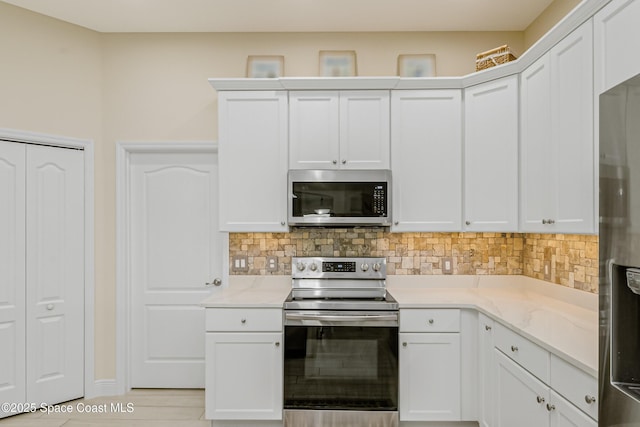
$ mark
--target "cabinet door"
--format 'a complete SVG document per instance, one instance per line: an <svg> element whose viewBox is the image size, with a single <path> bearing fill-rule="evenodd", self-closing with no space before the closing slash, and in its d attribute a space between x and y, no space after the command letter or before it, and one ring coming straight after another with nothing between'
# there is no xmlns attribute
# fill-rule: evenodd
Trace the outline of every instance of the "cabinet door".
<svg viewBox="0 0 640 427"><path fill-rule="evenodd" d="M598 423L574 406L568 401L552 390L549 404L547 407L550 413L550 427L597 427Z"/></svg>
<svg viewBox="0 0 640 427"><path fill-rule="evenodd" d="M340 167L351 169L390 169L390 136L389 132L390 110L389 91L379 91L370 90L366 91L340 91L340 148L339 153Z"/></svg>
<svg viewBox="0 0 640 427"><path fill-rule="evenodd" d="M0 344L0 403L26 403L25 368L25 247L25 144L0 141L0 203L0 263ZM0 419L13 414L0 409Z"/></svg>
<svg viewBox="0 0 640 427"><path fill-rule="evenodd" d="M400 333L400 340L401 344L399 360L400 380L399 412L401 421L451 421L460 420L460 398L461 394L460 383L460 335L456 333Z"/></svg>
<svg viewBox="0 0 640 427"><path fill-rule="evenodd" d="M216 420L282 420L283 390L283 372L282 333L206 333L206 339L205 418Z"/></svg>
<svg viewBox="0 0 640 427"><path fill-rule="evenodd" d="M552 193L555 189L554 183L555 179L553 151L551 135L551 118L550 114L551 100L549 55L545 55L525 70L521 75L520 83L521 87L521 216L521 230L528 232L544 232L547 226L546 222L554 210Z"/></svg>
<svg viewBox="0 0 640 427"><path fill-rule="evenodd" d="M267 92L219 92L219 189L220 227L221 231L260 232L286 231L287 138L287 95L285 91Z"/></svg>
<svg viewBox="0 0 640 427"><path fill-rule="evenodd" d="M518 84L517 76L511 76L465 89L465 150L464 208L465 230L470 231L517 231L518 191Z"/></svg>
<svg viewBox="0 0 640 427"><path fill-rule="evenodd" d="M480 427L492 427L493 425L494 374L495 364L493 358L494 345L493 340L493 329L494 321L483 314L479 314L478 331L479 343L478 366L479 392L478 396L479 400L478 404L479 410L479 423Z"/></svg>
<svg viewBox="0 0 640 427"><path fill-rule="evenodd" d="M290 158L289 169L331 169L339 167L340 151L339 145L340 141L339 110L340 103L339 92L335 91L294 91L289 93Z"/></svg>
<svg viewBox="0 0 640 427"><path fill-rule="evenodd" d="M462 119L461 90L421 90L419 91L393 91L392 96L392 124L393 216L394 221L392 231L404 232L437 231L460 231L462 214Z"/></svg>
<svg viewBox="0 0 640 427"><path fill-rule="evenodd" d="M555 161L551 163L554 168L556 186L549 191L554 197L555 210L551 217L550 232L576 233L591 233L595 232L594 210L595 187L594 176L593 98L592 26L591 21L587 21L558 44L550 52L551 76L551 130Z"/></svg>
<svg viewBox="0 0 640 427"><path fill-rule="evenodd" d="M494 426L499 427L549 427L549 414L545 406L549 399L549 388L498 350L494 348L494 359L496 364L495 391L495 411Z"/></svg>
<svg viewBox="0 0 640 427"><path fill-rule="evenodd" d="M595 64L596 82L595 86L597 95L640 73L640 56L634 53L640 52L640 2L632 0L613 0L594 16L595 34Z"/></svg>

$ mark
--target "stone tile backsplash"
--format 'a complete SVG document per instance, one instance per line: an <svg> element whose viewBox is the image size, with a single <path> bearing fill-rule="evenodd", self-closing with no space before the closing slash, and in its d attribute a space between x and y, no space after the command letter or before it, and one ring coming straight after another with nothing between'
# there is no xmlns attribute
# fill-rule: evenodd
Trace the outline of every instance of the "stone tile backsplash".
<svg viewBox="0 0 640 427"><path fill-rule="evenodd" d="M389 275L442 275L443 258L452 258L453 274L470 275L474 274L491 275L520 274L587 291L596 293L598 288L598 236L583 235L500 233L392 233L378 229L295 229L289 233L231 233L229 237L230 274L263 275L267 274L286 275L291 274L291 256L362 256L387 257ZM246 256L248 266L242 271L233 271L233 260L235 256ZM267 268L268 260L274 256L277 260L277 270L271 271ZM545 264L548 269L545 278Z"/></svg>

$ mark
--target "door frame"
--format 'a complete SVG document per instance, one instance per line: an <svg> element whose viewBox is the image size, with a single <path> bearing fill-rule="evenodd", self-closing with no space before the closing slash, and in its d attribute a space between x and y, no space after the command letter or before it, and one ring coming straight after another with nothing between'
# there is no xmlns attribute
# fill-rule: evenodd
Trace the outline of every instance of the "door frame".
<svg viewBox="0 0 640 427"><path fill-rule="evenodd" d="M218 153L218 144L214 141L206 141L164 142L158 141L138 142L117 141L116 146L116 302L116 394L123 394L131 390L130 377L132 356L131 333L132 288L130 275L131 239L130 233L131 221L131 205L130 201L131 185L131 155L135 153ZM222 273L223 287L227 287L229 276L229 233L223 233L222 248ZM203 340L205 339L203 330Z"/></svg>
<svg viewBox="0 0 640 427"><path fill-rule="evenodd" d="M12 129L0 128L0 139L16 143L31 144L83 150L84 163L84 397L89 398L105 394L103 390L103 382L95 379L94 318L95 306L95 298L94 217L94 144L93 140L84 139Z"/></svg>

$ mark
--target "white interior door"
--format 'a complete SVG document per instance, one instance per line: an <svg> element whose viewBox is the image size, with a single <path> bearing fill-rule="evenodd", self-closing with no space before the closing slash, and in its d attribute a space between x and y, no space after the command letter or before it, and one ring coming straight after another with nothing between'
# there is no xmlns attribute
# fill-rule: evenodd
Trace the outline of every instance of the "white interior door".
<svg viewBox="0 0 640 427"><path fill-rule="evenodd" d="M131 387L204 388L204 362L205 358L204 309L198 304L213 292L216 287L206 285L222 275L222 239L218 229L217 182L217 154L209 152L194 153L132 153L130 159L130 215L131 257L130 262L131 282Z"/></svg>
<svg viewBox="0 0 640 427"><path fill-rule="evenodd" d="M25 195L25 145L0 141L0 237L0 298L0 403L26 403L25 372ZM0 418L11 415L0 408Z"/></svg>
<svg viewBox="0 0 640 427"><path fill-rule="evenodd" d="M40 402L55 403L70 400L83 396L84 390L84 157L81 150L29 145L26 149L26 291L27 355L27 402Z"/></svg>

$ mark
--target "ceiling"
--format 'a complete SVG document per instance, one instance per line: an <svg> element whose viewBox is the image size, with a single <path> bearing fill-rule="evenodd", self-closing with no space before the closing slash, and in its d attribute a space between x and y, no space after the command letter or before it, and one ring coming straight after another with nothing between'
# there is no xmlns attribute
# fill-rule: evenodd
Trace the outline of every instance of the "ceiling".
<svg viewBox="0 0 640 427"><path fill-rule="evenodd" d="M286 32L435 31L523 31L553 0L0 0L30 10L100 32Z"/></svg>

